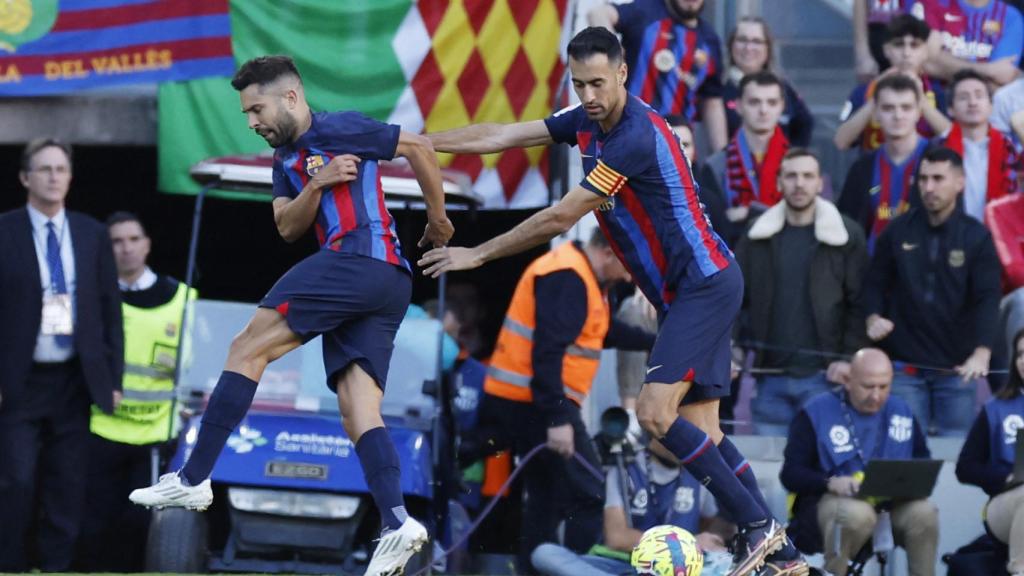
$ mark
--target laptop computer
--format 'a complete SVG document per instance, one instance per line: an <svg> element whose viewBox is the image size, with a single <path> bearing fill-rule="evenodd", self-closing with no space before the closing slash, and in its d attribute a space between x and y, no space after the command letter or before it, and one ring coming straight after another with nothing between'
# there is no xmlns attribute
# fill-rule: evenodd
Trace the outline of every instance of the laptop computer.
<svg viewBox="0 0 1024 576"><path fill-rule="evenodd" d="M863 482L856 497L863 498L872 497L877 498L903 500L924 499L930 497L936 483L937 477L943 462L939 460L896 460L876 459L868 462Z"/></svg>

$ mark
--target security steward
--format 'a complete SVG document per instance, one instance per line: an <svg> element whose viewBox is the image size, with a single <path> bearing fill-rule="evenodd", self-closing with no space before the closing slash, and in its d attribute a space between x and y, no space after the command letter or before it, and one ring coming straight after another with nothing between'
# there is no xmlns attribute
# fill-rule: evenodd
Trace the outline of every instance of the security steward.
<svg viewBox="0 0 1024 576"><path fill-rule="evenodd" d="M601 351L605 346L647 351L654 343L654 334L611 320L606 289L617 281L628 281L630 276L597 228L585 246L575 242L564 243L530 264L518 283L498 338L485 381L480 416L480 433L460 446L460 461L469 462L508 447L520 458L540 443L550 448L537 454L524 471L525 501L517 555L522 570L530 571L529 556L533 549L544 542L557 542L556 529L560 521L565 520L565 547L583 554L600 538L604 492L602 482L571 457L576 451L597 470L601 464L581 418L580 406L589 392L599 366Z"/></svg>
<svg viewBox="0 0 1024 576"><path fill-rule="evenodd" d="M123 400L110 416L93 405L90 425L92 436L88 483L87 510L79 545L79 566L82 571L119 572L143 572L145 546L150 515L148 510L130 504L127 495L134 489L150 485L160 467L160 455L166 455L177 432L173 418L174 372L181 334L181 324L187 300L195 298L196 292L171 277L154 273L147 265L151 242L139 218L128 212L116 212L108 218L107 223L115 257L122 300L125 337L125 365L123 381Z"/></svg>

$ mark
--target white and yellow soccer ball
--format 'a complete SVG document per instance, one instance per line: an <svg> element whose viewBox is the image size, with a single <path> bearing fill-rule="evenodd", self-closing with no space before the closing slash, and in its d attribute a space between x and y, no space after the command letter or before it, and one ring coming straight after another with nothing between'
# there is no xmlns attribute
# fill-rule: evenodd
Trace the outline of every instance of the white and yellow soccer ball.
<svg viewBox="0 0 1024 576"><path fill-rule="evenodd" d="M699 576L703 568L703 555L694 536L689 532L674 525L662 525L651 528L644 532L639 543L632 551L631 564L639 575L650 576Z"/></svg>

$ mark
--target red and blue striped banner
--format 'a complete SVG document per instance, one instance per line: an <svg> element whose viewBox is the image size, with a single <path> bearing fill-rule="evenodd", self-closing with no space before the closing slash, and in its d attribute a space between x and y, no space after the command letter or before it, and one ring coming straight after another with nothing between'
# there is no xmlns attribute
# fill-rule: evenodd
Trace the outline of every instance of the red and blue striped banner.
<svg viewBox="0 0 1024 576"><path fill-rule="evenodd" d="M58 0L2 0L0 4L0 96L29 96L53 94L119 84L151 83L185 80L207 76L230 76L234 70L228 0Z"/></svg>

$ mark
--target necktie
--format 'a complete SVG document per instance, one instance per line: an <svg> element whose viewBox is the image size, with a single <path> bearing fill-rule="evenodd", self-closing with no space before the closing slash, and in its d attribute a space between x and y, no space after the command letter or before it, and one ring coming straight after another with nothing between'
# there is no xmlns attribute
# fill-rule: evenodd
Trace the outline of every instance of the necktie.
<svg viewBox="0 0 1024 576"><path fill-rule="evenodd" d="M61 247L60 242L55 231L55 224L50 220L46 225L48 230L47 243L47 263L49 270L52 290L54 294L66 294L67 290L61 253ZM56 335L55 338L57 345L62 348L67 348L71 346L73 338L69 335Z"/></svg>

